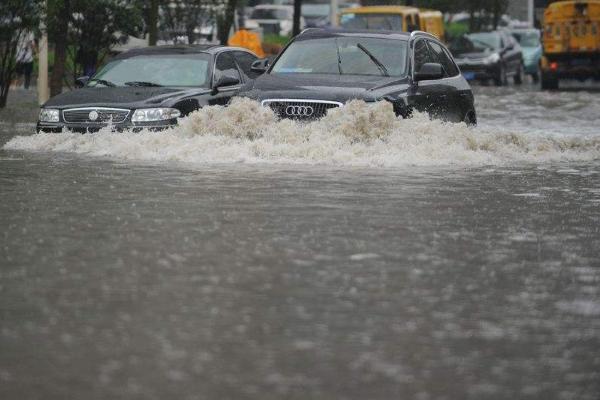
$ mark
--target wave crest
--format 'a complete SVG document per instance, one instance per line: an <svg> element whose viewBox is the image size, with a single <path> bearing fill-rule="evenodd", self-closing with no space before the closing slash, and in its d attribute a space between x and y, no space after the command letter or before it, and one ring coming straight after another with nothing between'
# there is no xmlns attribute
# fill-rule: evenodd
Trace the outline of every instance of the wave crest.
<svg viewBox="0 0 600 400"><path fill-rule="evenodd" d="M67 132L58 134L41 134L15 137L5 145L6 149L32 151L55 151L138 160L161 161L171 160L196 163L262 162L368 166L437 165L496 165L516 162L579 161L600 160L600 141L599 137L570 135L544 135L468 127L464 124L452 124L430 119L424 114L417 113L410 119L397 118L388 102L368 103L353 101L338 109L333 109L321 120L305 123L288 120L279 120L270 109L248 99L236 99L227 107L218 106L206 107L181 120L179 126L171 130L161 132L117 133L105 129L95 134L82 135Z"/></svg>

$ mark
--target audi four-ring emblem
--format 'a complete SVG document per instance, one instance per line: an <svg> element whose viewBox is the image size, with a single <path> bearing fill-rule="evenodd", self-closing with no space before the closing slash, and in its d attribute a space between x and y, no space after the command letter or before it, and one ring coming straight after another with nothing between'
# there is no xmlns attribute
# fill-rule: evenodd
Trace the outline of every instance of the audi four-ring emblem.
<svg viewBox="0 0 600 400"><path fill-rule="evenodd" d="M285 111L288 116L304 117L308 117L313 115L314 111L313 107L311 106L288 106Z"/></svg>

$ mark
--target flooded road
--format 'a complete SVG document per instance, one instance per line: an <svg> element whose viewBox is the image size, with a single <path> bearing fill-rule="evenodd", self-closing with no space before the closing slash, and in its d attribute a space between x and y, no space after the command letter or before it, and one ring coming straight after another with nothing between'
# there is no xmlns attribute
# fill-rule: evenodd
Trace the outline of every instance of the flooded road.
<svg viewBox="0 0 600 400"><path fill-rule="evenodd" d="M31 124L2 124L0 159L0 397L4 399L482 399L598 399L600 392L600 115L600 93L578 90L555 93L481 87L476 90L480 126L474 130L425 120L391 122L383 110L357 109L306 129L287 122L273 124L266 115L240 108L222 124L205 112L175 133L139 135L56 135L16 137L31 133ZM361 129L362 118L377 122L375 129Z"/></svg>

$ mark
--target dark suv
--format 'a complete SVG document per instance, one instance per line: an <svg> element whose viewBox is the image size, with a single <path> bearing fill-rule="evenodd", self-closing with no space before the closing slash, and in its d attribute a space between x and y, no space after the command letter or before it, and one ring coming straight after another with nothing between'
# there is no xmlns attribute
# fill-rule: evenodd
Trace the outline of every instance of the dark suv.
<svg viewBox="0 0 600 400"><path fill-rule="evenodd" d="M115 130L129 129L138 130L145 128L163 129L176 124L178 118L207 105L225 105L236 94L243 84L257 76L250 68L257 57L246 49L220 46L158 46L127 51L110 61L92 78L85 77L78 79L81 88L61 94L48 100L42 107L37 127L38 131L60 131L64 128L79 132L94 132L110 124Z"/></svg>
<svg viewBox="0 0 600 400"><path fill-rule="evenodd" d="M415 109L449 121L476 124L476 116L472 91L467 81L463 78L450 53L442 43L433 36L423 32L404 33L379 31L375 32L346 30L309 29L295 38L269 67L268 60L260 60L254 63L253 70L266 72L243 88L240 95L260 101L265 106L271 107L279 117L304 120L319 118L325 115L329 109L337 107L353 99L360 99L367 102L386 101L391 102L397 115L408 116Z"/></svg>
<svg viewBox="0 0 600 400"><path fill-rule="evenodd" d="M450 48L466 80L475 80L484 81L491 80L498 86L504 86L508 84L508 78L513 77L515 84L521 84L525 76L523 57L521 47L514 37L508 31L501 30L497 31L474 33L463 36L452 42Z"/></svg>

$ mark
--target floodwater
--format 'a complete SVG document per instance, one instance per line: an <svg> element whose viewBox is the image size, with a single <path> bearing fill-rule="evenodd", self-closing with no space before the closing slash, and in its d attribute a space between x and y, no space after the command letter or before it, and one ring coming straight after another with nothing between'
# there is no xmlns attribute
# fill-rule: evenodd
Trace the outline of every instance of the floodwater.
<svg viewBox="0 0 600 400"><path fill-rule="evenodd" d="M501 89L482 87L476 89L480 125L475 129L429 121L422 115L410 121L395 120L385 107L370 108L358 103L309 126L274 121L269 113L241 102L226 110L203 110L170 133L31 135L34 125L4 122L0 131L0 294L0 399L557 399L598 400L600 392L600 95L589 88L544 94L531 87Z"/></svg>

